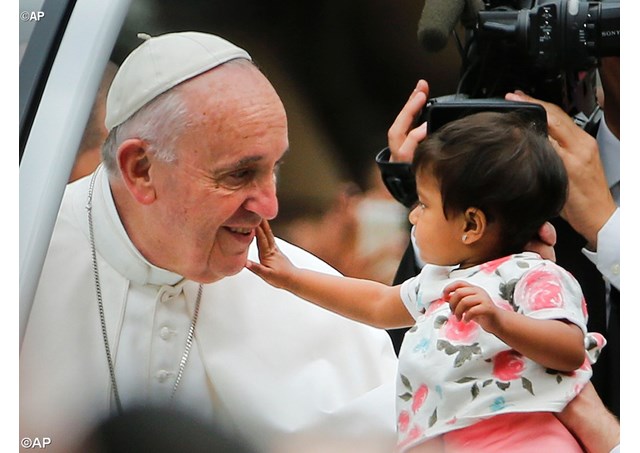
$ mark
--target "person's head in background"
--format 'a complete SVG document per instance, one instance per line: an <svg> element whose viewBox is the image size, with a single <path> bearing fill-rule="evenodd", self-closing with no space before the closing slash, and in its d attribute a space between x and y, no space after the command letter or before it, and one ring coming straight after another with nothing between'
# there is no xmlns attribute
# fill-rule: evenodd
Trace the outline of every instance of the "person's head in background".
<svg viewBox="0 0 640 453"><path fill-rule="evenodd" d="M74 453L97 453L150 452L181 453L187 451L191 453L212 453L223 452L246 453L258 453L238 433L229 431L223 424L207 422L190 413L175 408L158 406L141 406L131 408L120 414L116 414L98 422Z"/></svg>
<svg viewBox="0 0 640 453"><path fill-rule="evenodd" d="M413 161L419 198L419 203L410 214L409 218L415 229L414 233L422 260L431 264L469 267L514 253L522 252L525 244L531 240L545 221L559 214L565 202L568 183L564 166L547 137L516 112L503 113L480 112L446 124L418 146Z"/></svg>
<svg viewBox="0 0 640 453"><path fill-rule="evenodd" d="M101 161L101 148L107 136L108 132L104 124L106 98L109 87L117 71L118 67L115 63L109 61L106 67L82 138L76 157L75 163L70 175L68 182L72 182L85 176L93 172Z"/></svg>

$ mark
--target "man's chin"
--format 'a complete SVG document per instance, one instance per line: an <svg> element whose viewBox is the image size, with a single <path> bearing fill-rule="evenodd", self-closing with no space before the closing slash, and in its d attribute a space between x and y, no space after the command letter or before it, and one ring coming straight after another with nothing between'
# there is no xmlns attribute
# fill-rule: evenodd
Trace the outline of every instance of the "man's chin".
<svg viewBox="0 0 640 453"><path fill-rule="evenodd" d="M216 260L215 268L209 268L201 277L196 280L201 283L213 283L227 277L233 276L241 272L245 267L248 255L248 249L245 253L230 258L230 257ZM224 260L224 263L220 262Z"/></svg>

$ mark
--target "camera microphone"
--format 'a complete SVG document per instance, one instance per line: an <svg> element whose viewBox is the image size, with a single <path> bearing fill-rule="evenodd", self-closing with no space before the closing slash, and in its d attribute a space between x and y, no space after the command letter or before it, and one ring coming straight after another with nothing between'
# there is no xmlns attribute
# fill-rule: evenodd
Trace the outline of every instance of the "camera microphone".
<svg viewBox="0 0 640 453"><path fill-rule="evenodd" d="M465 4L465 0L425 0L425 2L418 26L418 39L423 48L429 52L437 52L445 47L451 34L462 15Z"/></svg>

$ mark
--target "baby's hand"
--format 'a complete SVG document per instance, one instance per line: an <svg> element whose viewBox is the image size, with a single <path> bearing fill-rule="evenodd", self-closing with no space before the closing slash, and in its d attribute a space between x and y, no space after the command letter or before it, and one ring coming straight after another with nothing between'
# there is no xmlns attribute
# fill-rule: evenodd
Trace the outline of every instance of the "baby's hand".
<svg viewBox="0 0 640 453"><path fill-rule="evenodd" d="M481 288L462 281L457 281L444 288L443 292L445 301L449 303L452 312L459 321L463 319L467 322L473 320L482 326L485 331L494 332L497 325L501 310L495 305L487 292Z"/></svg>
<svg viewBox="0 0 640 453"><path fill-rule="evenodd" d="M245 267L262 278L268 283L279 288L285 287L288 280L295 269L293 265L289 260L279 249L276 244L274 236L267 220L263 219L261 224L256 229L256 235L260 264L248 259Z"/></svg>

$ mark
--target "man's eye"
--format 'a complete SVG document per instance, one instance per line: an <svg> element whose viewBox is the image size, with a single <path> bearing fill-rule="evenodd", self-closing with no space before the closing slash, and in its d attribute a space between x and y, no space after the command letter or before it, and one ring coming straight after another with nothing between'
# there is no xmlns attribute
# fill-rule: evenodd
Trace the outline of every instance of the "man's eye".
<svg viewBox="0 0 640 453"><path fill-rule="evenodd" d="M238 189L249 183L254 179L255 173L255 169L242 169L234 171L225 174L218 178L218 183L219 185L228 189Z"/></svg>
<svg viewBox="0 0 640 453"><path fill-rule="evenodd" d="M254 174L254 170L245 169L243 170L236 171L227 175L227 178L238 181L243 180L245 180L249 178Z"/></svg>

